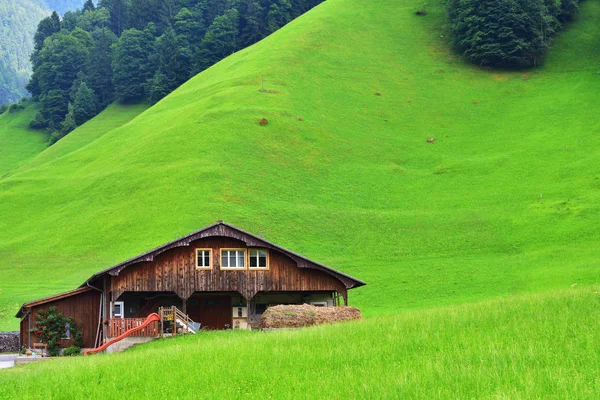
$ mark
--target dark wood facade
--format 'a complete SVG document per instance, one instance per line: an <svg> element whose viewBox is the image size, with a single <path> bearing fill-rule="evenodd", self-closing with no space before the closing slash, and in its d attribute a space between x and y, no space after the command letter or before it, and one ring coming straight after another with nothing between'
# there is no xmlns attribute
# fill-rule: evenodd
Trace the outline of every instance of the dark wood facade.
<svg viewBox="0 0 600 400"><path fill-rule="evenodd" d="M166 244L93 275L75 291L23 305L16 317L21 318L21 343L29 347L38 339L28 333L34 325L37 312L52 305L67 317L72 317L83 330L85 347L95 347L102 337L95 341L100 320L109 323L114 304L129 296L120 319L127 313L139 318L149 314L162 300L158 296L172 296L173 305L180 304L185 313L188 305L199 308L188 312L202 316L206 326L232 326L232 299L243 298L248 309L248 315L253 314L256 305L252 300L273 292L272 299L278 294L287 293L298 296L295 301L302 301L303 296L312 294L316 296L329 293L332 305L338 304L341 296L348 305L348 290L366 284L361 281L221 221ZM268 269L250 269L246 257L246 267L242 269L222 269L221 264L221 249L241 249L248 254L253 249L267 250L268 256ZM196 252L198 248L211 250L211 268L196 268ZM211 296L230 296L223 300L222 310L211 319L206 313L220 302L220 298ZM104 324L102 336L106 339L110 333ZM204 303L212 303L211 307L201 308ZM265 306L265 299L258 305ZM235 300L234 309L240 302Z"/></svg>
<svg viewBox="0 0 600 400"><path fill-rule="evenodd" d="M347 289L339 279L322 271L313 269L300 269L295 261L286 255L274 249L269 249L269 268L265 270L247 269L239 270L221 269L220 250L232 248L250 250L243 241L225 237L213 237L196 240L186 247L172 249L157 256L154 260L127 267L116 276L110 276L110 289L113 299L118 299L121 294L127 291L140 292L174 292L182 299L187 299L195 292L239 292L246 300L250 300L259 292L308 291L336 291L346 298ZM208 270L196 268L196 248L212 248L212 268Z"/></svg>
<svg viewBox="0 0 600 400"><path fill-rule="evenodd" d="M81 330L85 347L95 347L96 336L98 331L98 325L100 322L101 292L90 288L83 288L72 292L55 296L31 303L25 304L22 309L24 314L21 323L20 336L21 334L21 345L30 348L35 343L39 343L40 339L33 334L30 330L36 327L37 320L37 316L40 311L45 310L52 306L56 308L63 316L72 318ZM73 337L69 339L63 339L61 342L61 347L65 348L73 345Z"/></svg>

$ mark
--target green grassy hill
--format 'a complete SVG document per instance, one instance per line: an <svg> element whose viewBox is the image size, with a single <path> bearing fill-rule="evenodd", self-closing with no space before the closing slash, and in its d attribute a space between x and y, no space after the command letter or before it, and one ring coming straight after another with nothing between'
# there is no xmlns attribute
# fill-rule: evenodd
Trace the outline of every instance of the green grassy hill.
<svg viewBox="0 0 600 400"><path fill-rule="evenodd" d="M30 105L26 109L15 113L10 113L6 112L0 115L0 179L5 178L8 174L19 166L25 163L43 151L47 145L47 140L41 132L29 129L28 125L35 114L36 110L34 106Z"/></svg>
<svg viewBox="0 0 600 400"><path fill-rule="evenodd" d="M234 55L189 81L174 93L127 124L110 123L106 133L73 152L77 145L68 139L47 151L63 155L51 162L35 163L0 181L0 308L5 309L0 328L7 329L18 326L11 314L21 302L76 286L92 273L220 218L254 232L263 231L267 238L367 281L370 285L351 294L351 302L362 307L367 315L481 299L493 296L598 282L599 231L594 221L600 220L599 120L591 116L598 104L600 87L597 19L600 15L599 2L584 2L580 20L561 36L544 68L529 72L507 73L477 69L452 56L445 35L443 6L430 6L427 17L415 17L416 3L407 1L372 4L351 0L330 0L260 43ZM259 92L261 76L265 77L266 92ZM256 122L265 116L270 122L264 128ZM118 108L106 119L119 118ZM436 137L435 145L425 142L427 137Z"/></svg>
<svg viewBox="0 0 600 400"><path fill-rule="evenodd" d="M583 2L580 19L560 35L543 69L507 73L476 68L455 57L449 48L442 3L429 3L427 17L414 16L423 3L406 0L376 2L329 0L263 41L228 58L194 78L149 110L133 110L123 121L118 106L107 111L92 139L76 141L67 137L0 182L0 329L16 329L18 321L11 316L22 302L74 287L94 272L219 219L256 233L262 230L266 238L366 281L369 285L350 293L350 303L359 306L369 319L362 323L280 334L228 333L157 343L114 358L101 356L85 370L78 369L85 360L63 361L0 375L1 388L22 387L25 378L48 377L55 368L70 368L79 383L96 373L104 378L72 390L87 397L102 396L96 385L110 379L114 396L126 389L133 395L149 397L141 381L117 380L112 371L125 371L138 356L146 362L127 370L142 377L144 368L165 373L166 389L182 376L160 364L169 358L195 368L197 360L209 360L211 371L229 376L221 382L231 384L241 361L227 355L228 364L213 363L217 354L203 340L220 349L232 345L265 350L265 358L257 366L283 353L284 365L261 368L256 381L241 380L240 386L210 384L206 393L278 397L302 393L318 398L317 387L334 396L342 385L364 397L396 396L394 389L406 384L406 395L432 397L550 397L556 393L590 394L590 387L598 388L596 369L583 367L599 359L597 347L589 347L591 326L577 306L585 304L588 313L598 312L595 294L534 295L498 303L487 298L598 284L600 200L600 120L594 117L600 101L599 1ZM426 311L422 309L483 300L481 305ZM579 358L570 360L563 351L572 337ZM346 364L331 343L353 349ZM318 338L323 343L303 359L299 355ZM405 340L408 351L396 353L392 344ZM531 340L547 329L548 333L538 346ZM199 344L193 351L181 345L186 339ZM497 326L506 326L507 336L492 334ZM560 331L573 314L574 328ZM188 388L205 389L202 378ZM362 350L382 339L371 354ZM259 126L259 118L268 118L268 126ZM281 381L287 389L270 390ZM513 356L522 361L512 370ZM260 92L262 75L267 92Z"/></svg>

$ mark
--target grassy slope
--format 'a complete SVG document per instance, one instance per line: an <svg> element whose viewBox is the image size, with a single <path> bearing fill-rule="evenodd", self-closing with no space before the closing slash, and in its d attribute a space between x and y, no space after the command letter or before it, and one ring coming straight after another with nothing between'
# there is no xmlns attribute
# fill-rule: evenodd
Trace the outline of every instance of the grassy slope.
<svg viewBox="0 0 600 400"><path fill-rule="evenodd" d="M45 149L47 144L47 139L44 134L38 131L28 129L28 124L35 113L35 108L29 105L26 109L16 113L10 113L6 112L0 115L0 179L22 164L34 157Z"/></svg>
<svg viewBox="0 0 600 400"><path fill-rule="evenodd" d="M592 117L599 99L598 2L584 2L581 20L560 38L545 68L527 73L503 73L478 70L452 57L442 38L444 8L432 5L426 18L414 16L415 4L410 1L367 3L356 0L331 0L262 42L227 59L198 76L132 122L107 133L81 149L52 162L29 168L0 182L0 310L5 309L0 328L15 328L18 322L10 316L19 303L77 285L95 271L221 218L256 233L262 229L267 238L367 281L370 285L351 294L351 301L371 315L419 307L455 303L502 295L598 281L600 234L594 221L600 220L599 120ZM263 74L269 93L258 92ZM271 122L264 128L256 123L262 116ZM424 141L430 135L438 138L434 146Z"/></svg>
<svg viewBox="0 0 600 400"><path fill-rule="evenodd" d="M56 144L50 147L29 162L21 166L20 171L24 171L58 159L71 153L82 149L105 134L128 123L148 108L146 104L130 105L122 105L115 103L108 107L96 117L81 126L62 139Z"/></svg>
<svg viewBox="0 0 600 400"><path fill-rule="evenodd" d="M600 316L600 297L588 288L539 295L518 296L508 299L368 319L362 322L283 332L213 332L159 341L133 349L121 354L49 361L23 368L0 371L0 398L71 398L102 399L212 398L295 399L399 398L498 399L571 399L596 398L600 387L600 349L597 337L597 321Z"/></svg>

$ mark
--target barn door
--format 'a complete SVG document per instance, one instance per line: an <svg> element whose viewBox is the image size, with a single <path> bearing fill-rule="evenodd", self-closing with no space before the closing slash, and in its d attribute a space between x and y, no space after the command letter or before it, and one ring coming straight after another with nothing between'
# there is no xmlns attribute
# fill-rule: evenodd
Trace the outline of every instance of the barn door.
<svg viewBox="0 0 600 400"><path fill-rule="evenodd" d="M187 305L187 312L191 319L201 324L202 329L218 330L230 328L232 323L232 319L231 296L212 296L206 295L204 296L194 296L189 299Z"/></svg>

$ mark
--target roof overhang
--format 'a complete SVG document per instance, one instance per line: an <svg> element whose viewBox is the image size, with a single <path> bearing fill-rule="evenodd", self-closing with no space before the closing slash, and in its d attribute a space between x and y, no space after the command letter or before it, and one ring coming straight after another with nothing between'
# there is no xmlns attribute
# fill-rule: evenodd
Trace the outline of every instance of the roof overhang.
<svg viewBox="0 0 600 400"><path fill-rule="evenodd" d="M15 317L20 318L26 315L27 311L32 307L48 303L84 293L93 289L88 286L83 286L85 287L80 287L74 290L69 291L58 294L23 304L15 316Z"/></svg>
<svg viewBox="0 0 600 400"><path fill-rule="evenodd" d="M80 286L80 288L86 287L92 282L106 274L116 276L124 269L132 265L143 262L149 262L153 261L155 257L173 248L189 246L193 242L199 239L218 236L233 238L244 241L248 247L263 247L277 250L291 258L296 262L299 268L306 268L320 270L333 276L339 280L349 289L367 285L364 281L359 280L341 272L309 259L303 256L236 227L221 221L208 226L165 244L99 272L93 275Z"/></svg>

